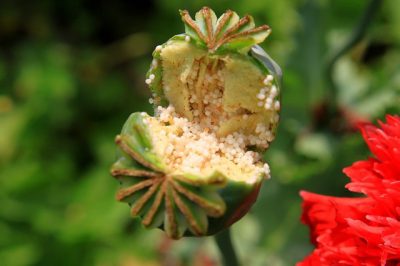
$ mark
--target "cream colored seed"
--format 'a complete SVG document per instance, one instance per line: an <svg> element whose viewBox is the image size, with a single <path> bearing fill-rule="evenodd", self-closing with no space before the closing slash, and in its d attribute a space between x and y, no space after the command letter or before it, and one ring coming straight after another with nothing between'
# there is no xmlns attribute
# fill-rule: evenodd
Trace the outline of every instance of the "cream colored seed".
<svg viewBox="0 0 400 266"><path fill-rule="evenodd" d="M149 79L154 80L155 76L154 74L150 74L149 77Z"/></svg>
<svg viewBox="0 0 400 266"><path fill-rule="evenodd" d="M185 40L186 42L190 42L191 39L190 36L185 36Z"/></svg>
<svg viewBox="0 0 400 266"><path fill-rule="evenodd" d="M151 79L146 79L145 82L146 84L150 85L152 81Z"/></svg>
<svg viewBox="0 0 400 266"><path fill-rule="evenodd" d="M159 46L156 46L155 50L158 52L160 52L162 50L162 46L161 45L157 45Z"/></svg>
<svg viewBox="0 0 400 266"><path fill-rule="evenodd" d="M280 110L280 102L279 101L275 101L274 106L275 110Z"/></svg>
<svg viewBox="0 0 400 266"><path fill-rule="evenodd" d="M258 94L257 97L260 101L261 100L265 99L266 95L265 97L265 94Z"/></svg>
<svg viewBox="0 0 400 266"><path fill-rule="evenodd" d="M263 82L266 86L267 85L271 82L272 82L273 78L273 76L271 75L267 75Z"/></svg>
<svg viewBox="0 0 400 266"><path fill-rule="evenodd" d="M271 88L270 97L272 97L272 98L276 96L278 92L277 93L277 88L274 84Z"/></svg>

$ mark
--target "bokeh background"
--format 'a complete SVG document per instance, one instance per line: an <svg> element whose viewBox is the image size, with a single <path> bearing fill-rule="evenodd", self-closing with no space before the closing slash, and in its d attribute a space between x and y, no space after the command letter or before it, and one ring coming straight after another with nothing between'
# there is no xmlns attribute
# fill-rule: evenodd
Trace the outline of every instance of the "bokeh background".
<svg viewBox="0 0 400 266"><path fill-rule="evenodd" d="M177 9L188 9L192 14L206 4L219 15L228 8L243 14L254 14L256 24L269 24L274 32L261 46L283 67L284 75L282 118L277 138L264 157L271 165L273 179L264 183L260 196L250 214L233 226L233 237L244 265L293 265L312 249L308 239L308 229L299 222L301 210L298 192L303 189L331 195L350 195L342 188L348 179L342 174L342 168L370 155L355 127L355 121L383 119L385 113L400 114L400 6L398 0L385 0L366 20L369 24L360 41L329 67L330 58L351 38L369 1L361 0L285 0L193 1L171 0L133 1L29 1L1 0L0 5L0 264L7 266L40 265L120 265L124 266L149 265L219 265L219 255L211 238L170 241L159 230L147 231L135 220L130 218L128 206L115 201L114 197L118 184L109 174L109 168L115 158L114 138L130 113L138 110L151 112L144 76L151 61L151 53L156 45L184 31Z"/></svg>

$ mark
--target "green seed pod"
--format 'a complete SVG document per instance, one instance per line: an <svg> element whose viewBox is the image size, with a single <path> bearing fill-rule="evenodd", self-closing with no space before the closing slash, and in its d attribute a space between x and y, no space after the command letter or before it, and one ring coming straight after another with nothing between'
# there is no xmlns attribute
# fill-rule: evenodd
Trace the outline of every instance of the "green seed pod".
<svg viewBox="0 0 400 266"><path fill-rule="evenodd" d="M155 108L155 117L150 116L145 113L134 113L129 117L116 141L119 148L118 160L112 167L111 172L122 184L116 199L130 204L132 216L140 216L144 227L161 227L171 238L179 238L185 235L201 236L214 234L234 223L247 213L256 199L263 179L269 176L269 166L262 162L261 152L266 150L274 138L280 112L280 86L281 72L279 67L257 44L263 41L271 32L268 26L255 27L251 16L240 19L236 13L229 10L218 19L210 8L204 7L193 20L186 11L181 11L186 33L174 36L164 44L156 47L146 81L154 95L151 100Z"/></svg>

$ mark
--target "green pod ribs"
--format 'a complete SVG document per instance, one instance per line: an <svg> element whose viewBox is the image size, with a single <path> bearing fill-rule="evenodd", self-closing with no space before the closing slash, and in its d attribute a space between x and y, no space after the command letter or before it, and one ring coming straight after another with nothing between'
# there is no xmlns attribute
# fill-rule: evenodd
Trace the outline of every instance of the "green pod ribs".
<svg viewBox="0 0 400 266"><path fill-rule="evenodd" d="M256 199L262 181L270 176L268 164L262 162L261 152L265 151L274 139L280 111L280 86L281 72L279 67L257 44L263 41L271 32L268 26L255 27L253 17L247 16L240 19L236 13L228 10L218 19L211 9L205 7L198 12L193 20L187 11L180 11L185 27L185 34L174 36L164 44L157 46L153 54L154 58L145 80L152 92L151 102L155 108L154 117L143 113L134 113L129 117L116 141L119 148L117 162L112 166L111 173L123 185L117 194L117 199L130 204L132 216L140 216L145 227L162 229L172 238L179 238L185 235L212 235L229 226L246 214Z"/></svg>

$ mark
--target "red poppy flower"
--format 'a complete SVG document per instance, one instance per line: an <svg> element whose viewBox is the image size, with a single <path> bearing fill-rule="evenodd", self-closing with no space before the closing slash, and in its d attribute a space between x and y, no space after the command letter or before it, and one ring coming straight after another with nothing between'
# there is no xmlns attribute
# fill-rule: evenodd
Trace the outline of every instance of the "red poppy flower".
<svg viewBox="0 0 400 266"><path fill-rule="evenodd" d="M351 166L344 169L344 173L350 178L351 182L345 186L351 191L364 194L364 196L356 198L344 198L325 196L303 191L300 194L304 201L303 208L302 221L310 227L311 242L316 246L314 251L302 261L296 265L301 266L323 266L327 265L348 266L400 266L400 117L387 115L385 123L379 122L380 128L370 124L360 124L361 132L374 157L363 161L356 162Z"/></svg>

